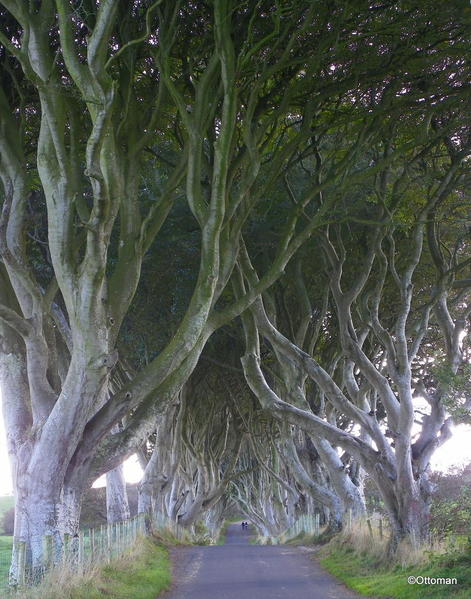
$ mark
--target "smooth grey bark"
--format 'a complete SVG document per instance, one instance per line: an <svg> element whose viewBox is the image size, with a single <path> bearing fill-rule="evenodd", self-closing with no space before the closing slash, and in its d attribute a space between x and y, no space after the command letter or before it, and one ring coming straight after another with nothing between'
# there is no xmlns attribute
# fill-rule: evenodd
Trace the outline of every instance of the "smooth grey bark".
<svg viewBox="0 0 471 599"><path fill-rule="evenodd" d="M233 478L241 450L243 438L230 413L224 405L219 402L217 397L209 396L199 405L194 402L192 408L188 407L182 424L181 435L177 438L182 444L179 474L179 495L181 499L178 509L174 506L174 515L183 526L191 526L220 501ZM187 390L188 395L194 396L195 390L190 384Z"/></svg>
<svg viewBox="0 0 471 599"><path fill-rule="evenodd" d="M126 484L124 477L124 468L122 464L106 474L106 498L107 520L109 524L119 522L121 522L130 518L130 511L127 493Z"/></svg>
<svg viewBox="0 0 471 599"><path fill-rule="evenodd" d="M130 518L130 511L127 493L127 489L124 474L124 466L122 463L106 473L106 499L107 521L109 523L121 522ZM111 435L118 433L122 427L122 423L118 423L111 431Z"/></svg>
<svg viewBox="0 0 471 599"><path fill-rule="evenodd" d="M154 495L159 492L163 484L167 483L167 479L165 475L161 475L158 471L160 464L158 458L158 453L157 448L154 448L150 459L147 463L144 470L142 478L138 486L138 513L146 514L150 514L154 513Z"/></svg>
<svg viewBox="0 0 471 599"><path fill-rule="evenodd" d="M399 540L410 535L419 540L426 539L430 504L430 486L428 482L428 461L433 450L448 438L449 419L441 400L442 390L430 395L423 384L418 386L431 406L431 412L424 420L420 442L412 443L415 385L412 375L412 366L428 328L432 305L436 303L446 322L442 327L448 348L447 361L455 368L462 358L455 333L464 334L460 317L454 322L448 311L444 310L442 297L432 288L430 304L423 309L419 325L412 334L409 327L412 299L412 278L423 254L423 231L430 204L417 218L403 270L398 275L393 257L389 263L382 250L384 234L377 231L373 238L362 268L356 275L356 280L349 289L342 289L343 271L347 263L347 254L340 239L337 249L327 235L323 240L328 268L329 283L334 302L344 360L344 390L336 384L332 376L296 343L289 340L277 330L268 317L261 300L253 304L250 316L243 317L247 341L247 353L242 360L248 383L265 408L310 432L326 440L319 448L327 461L336 457L326 450L326 442L341 446L363 466L377 483L387 507L393 531L391 551L395 550ZM316 383L335 410L351 419L361 427L362 438L343 433L335 425L313 415L294 395L284 402L267 382L261 368L257 329L271 344L276 355L285 359ZM391 333L380 324L378 310L386 274L389 270L402 295L397 311L397 319ZM380 274L374 291L369 290L370 307L358 326L352 315L356 301L363 291L376 259L380 265ZM363 348L365 340L372 330L382 348L385 374L375 363L376 355L367 356ZM373 395L383 404L387 415L388 431L381 431L370 402ZM244 273L246 282L256 284L256 276L246 260ZM449 175L454 173L454 162L445 176L441 188L449 193ZM364 377L363 389L357 383L354 368ZM355 491L355 503L361 504L361 495ZM353 500L351 493L343 489L347 497ZM392 436L394 441L391 445L386 435ZM333 481L342 489L337 476ZM373 440L379 451L372 450ZM297 389L291 380L290 389Z"/></svg>
<svg viewBox="0 0 471 599"><path fill-rule="evenodd" d="M8 135L1 140L3 188L5 192L2 256L8 267L8 275L20 302L19 314L3 309L2 316L20 332L26 345L28 378L35 431L40 431L30 455L20 470L25 472L24 484L28 486L28 516L34 537L33 560L39 571L42 558L39 536L57 529L64 478L74 478L71 467L83 470L100 442L119 419L146 403L157 388L178 370L201 340L209 312L225 286L237 253L238 231L246 218L247 201L237 216L237 211L257 176L256 140L251 139L250 174L229 211L234 218L232 231L224 219L228 189L230 157L237 111L234 78L234 58L223 7L216 7L215 16L218 32L215 53L199 86L196 105L190 116L166 69L166 47L155 60L162 63L161 76L190 135L182 159L158 204L141 223L136 197L138 185L137 157L150 136L141 134L136 140L137 131L152 132L158 107L152 106L149 121L137 123L139 114L131 87L117 91L118 84L107 69L116 57L108 57L110 37L117 20L117 4L107 1L98 6L96 24L87 41L85 62L74 40L74 26L67 2L57 1L55 6L45 2L34 15L31 6L6 5L24 31L18 48L2 35L2 43L20 64L26 76L38 92L41 108L41 126L38 138L38 170L47 202L49 249L56 278L43 296L30 272L21 267L27 263L21 245L27 187L24 166L25 161L17 147L21 135L6 117L13 112L2 95L2 113ZM136 288L142 257L166 216L185 168L188 202L202 229L202 262L197 287L186 316L173 341L147 371L108 400L110 372L116 361L115 344L121 322ZM207 119L208 97L214 94L214 79L223 75L222 93L223 112L215 149L211 196L208 209L201 205L201 157L209 120ZM51 336L51 323L45 318L59 289L68 317L55 316L71 358L67 366L55 364L47 343ZM73 119L75 106L61 90L66 79L81 103L80 115L88 120L88 141L81 160L74 135L82 125ZM118 263L109 280L106 276L109 241L118 213L121 226ZM48 26L52 22L59 33L63 61L58 62L51 51ZM280 273L289 256L277 263L267 277L266 286ZM218 103L214 102L208 116L213 116ZM81 162L85 163L85 173L79 172ZM91 206L82 200L90 194ZM147 404L140 414L152 411ZM48 374L57 382L51 387ZM172 395L179 386L173 382ZM203 335L209 336L214 324Z"/></svg>
<svg viewBox="0 0 471 599"><path fill-rule="evenodd" d="M41 289L32 273L24 247L25 211L29 188L25 157L21 147L23 127L12 115L24 115L22 106L9 106L4 92L0 92L2 200L1 254L17 303L0 306L0 318L22 338L21 362L6 364L7 379L23 363L27 374L28 395L22 396L14 410L5 410L8 425L25 443L13 447L17 468L18 519L25 512L29 528L18 525L31 547L33 565L40 572L42 560L41 535L61 532L60 504L70 491L74 505L91 472L119 464L133 442L141 445L150 432L145 421L175 396L194 367L202 347L213 330L242 312L279 276L292 256L327 216L334 200L328 196L304 229L300 226L306 209L321 196L321 191L349 174L358 150L369 145L377 127L365 127L345 153L346 159L328 166L333 178L317 181L292 212L273 264L262 279L234 304L219 312L212 311L231 274L237 254L240 233L257 199L270 192L286 165L296 162L313 136L312 119L326 101L325 82L317 77L318 61L307 61L304 82L293 67L291 54L297 43L301 21L303 30L312 24L303 12L296 16L294 30L286 36L264 39L266 52L281 48L278 63L263 63L253 77L251 33L237 56L231 28L232 6L216 2L213 18L215 43L202 71L190 81L196 92L189 111L187 97L173 77L172 62L178 21L174 3L159 3L159 39L147 56L158 76L149 80L150 94L157 101L141 110L142 95L134 87L143 72L118 68L121 58L126 65L137 64L145 39L131 43L118 37L125 21L118 23L118 3L105 0L97 4L95 24L83 41L75 39L81 7L71 14L69 1L21 3L4 0L3 4L22 31L1 31L1 41L9 60L16 60L39 99L40 132L36 137L38 171L47 204L48 244L54 275L47 289ZM152 364L116 393L109 394L120 326L138 283L141 260L168 213L183 178L188 203L202 232L201 265L196 288L187 312L174 338ZM178 111L174 129L184 128L181 157L160 199L143 219L138 205L139 155L152 137L167 97L172 107L164 111L165 128L173 129L167 114ZM292 85L306 96L300 126L292 127L289 141L285 143L286 117L292 118ZM275 109L266 93L267 81L281 73L286 84ZM104 441L114 424L132 412L127 432L114 441ZM107 258L113 233L118 237L118 261L110 276ZM315 56L330 56L331 43L339 43L336 36L323 35ZM239 96L239 67L245 65L249 93L248 99ZM18 429L17 414L25 409L23 402L31 406L28 426ZM334 84L334 102L342 101L350 78L339 87ZM212 181L207 199L203 193L202 180ZM206 169L206 147L211 147L211 169ZM256 191L254 186L263 161L266 166ZM121 451L116 447L124 438L127 442ZM280 8L275 17L278 24L283 16ZM77 514L61 519L76 522ZM304 64L304 48L297 59ZM341 138L348 139L342 123ZM86 147L78 146L84 136ZM273 139L282 128L281 138Z"/></svg>
<svg viewBox="0 0 471 599"><path fill-rule="evenodd" d="M3 217L2 253L25 320L13 310L2 309L2 315L22 336L26 347L28 377L35 430L40 431L20 472L26 472L21 484L27 487L26 509L29 526L26 540L30 542L34 569L40 572L42 559L42 537L48 533L57 536L62 487L73 456L82 440L88 420L96 414L96 407L107 403L110 372L116 361L115 343L120 324L136 287L142 255L141 247L136 248L134 235L147 234L136 215L137 203L120 201L135 196L137 171L118 150L111 116L115 100L112 81L104 68L106 57L106 36L115 21L116 14L110 3L100 4L97 26L90 39L88 64L79 66L71 37L71 23L64 3L57 3L64 58L70 75L80 93L87 98L91 129L86 156L86 172L93 196L93 206L88 215L74 201L81 192L76 183L81 177L77 172L78 156L69 157L59 128L68 126L61 117L67 112L67 98L56 93L61 84L41 85L56 76L46 32L22 10L16 16L28 34L23 39L26 46L18 56L26 74L38 85L42 111L41 129L38 140L38 169L47 202L49 247L56 278L68 314L70 362L59 390L51 389L46 373L56 368L47 349L48 323L43 320L44 307L40 292L30 274L23 271L15 238L10 232L23 226L21 215L24 204L25 188L20 153L11 152L11 163L4 161L8 153L2 146L3 184L6 195ZM219 267L219 256L214 251L222 221L222 201L214 201L215 206L203 223L203 254L200 280L186 318L174 342L160 360L164 365L150 385L152 389L175 368L197 341L213 299ZM119 262L110 280L106 280L106 264L109 238L119 211L122 225ZM79 249L73 235L76 206L82 221L87 221L86 234L78 239L84 245L79 264L74 251ZM100 430L99 435L103 436L120 416L113 407L111 418ZM165 214L171 204L164 200L158 207ZM134 395L139 402L147 394L148 388ZM107 299L108 282L111 290L121 291ZM133 394L125 390L126 412L131 408L127 395ZM148 239L138 238L138 245L146 246ZM161 219L159 212L145 223L152 225L153 218Z"/></svg>
<svg viewBox="0 0 471 599"><path fill-rule="evenodd" d="M323 439L317 440L313 439L313 443L328 471L331 483L333 488L342 501L344 506L344 510L351 512L356 517L362 516L366 514L366 508L363 494L361 488L354 483L348 473L337 452L327 440Z"/></svg>
<svg viewBox="0 0 471 599"><path fill-rule="evenodd" d="M329 512L329 523L333 530L337 531L341 529L343 525L343 517L345 510L345 505L340 496L333 489L329 489L315 481L311 475L307 473L300 461L293 439L286 439L283 445L283 456L297 481L304 490L311 495L318 505L328 508Z"/></svg>
<svg viewBox="0 0 471 599"><path fill-rule="evenodd" d="M305 472L302 463L296 458L297 450L293 438L287 441L290 436L289 428L285 433L285 449L299 481L303 480L303 488L311 492L318 502L329 509L332 529L337 530L341 529L343 524L343 514L349 511L356 515L363 515L366 510L363 498L357 486L353 483L336 450L329 441L321 436L311 436L310 439L328 473L331 489L324 489L313 479L309 485L309 475ZM282 383L278 391L279 396L286 399L289 403L310 411L309 403L306 398L306 384L307 376L306 372L301 370L276 347L275 352L279 372ZM300 329L294 334L298 344L302 346L305 342L306 331L306 319L301 319ZM309 342L311 346L316 343L314 336ZM311 308L309 304L307 312L311 313Z"/></svg>
<svg viewBox="0 0 471 599"><path fill-rule="evenodd" d="M138 487L138 513L151 514L157 511L166 515L164 495L170 484L174 479L179 465L181 448L179 440L184 409L184 400L185 394L183 390L179 395L179 401L173 403L157 424L152 452L145 466L142 478Z"/></svg>
<svg viewBox="0 0 471 599"><path fill-rule="evenodd" d="M62 534L67 534L73 537L78 534L79 530L80 518L82 503L82 498L84 490L82 483L78 488L68 484L64 484L61 495L60 502L58 520L58 527Z"/></svg>

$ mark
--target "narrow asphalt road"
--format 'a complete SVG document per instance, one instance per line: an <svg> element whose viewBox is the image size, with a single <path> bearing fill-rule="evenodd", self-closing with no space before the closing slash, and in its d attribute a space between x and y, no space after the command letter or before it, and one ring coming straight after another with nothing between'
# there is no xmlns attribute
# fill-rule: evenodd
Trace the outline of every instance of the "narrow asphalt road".
<svg viewBox="0 0 471 599"><path fill-rule="evenodd" d="M175 582L171 590L163 595L161 599L358 599L359 595L347 589L334 578L323 570L312 558L312 552L305 548L286 545L270 546L249 545L250 530L242 530L240 524L229 525L226 544L222 546L189 547L177 548L173 554Z"/></svg>

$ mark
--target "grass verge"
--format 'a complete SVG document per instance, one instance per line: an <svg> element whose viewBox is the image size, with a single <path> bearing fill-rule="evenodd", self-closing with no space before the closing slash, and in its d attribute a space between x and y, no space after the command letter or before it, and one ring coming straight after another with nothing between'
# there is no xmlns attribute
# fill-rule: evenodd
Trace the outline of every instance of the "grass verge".
<svg viewBox="0 0 471 599"><path fill-rule="evenodd" d="M412 563L408 565L387 562L376 554L373 546L367 551L360 552L351 546L340 543L336 539L320 550L321 564L331 573L340 579L351 588L368 597L400 599L440 599L452 595L454 599L469 599L471 595L471 547L466 547L442 554L436 554L425 552L420 563ZM456 579L458 584L432 584L430 579ZM413 584L408 582L410 577L422 582Z"/></svg>
<svg viewBox="0 0 471 599"><path fill-rule="evenodd" d="M167 550L151 538L141 538L128 554L107 564L96 567L82 575L69 570L57 569L48 574L42 583L36 587L27 589L15 595L13 599L154 599L162 591L170 587L171 577L170 563Z"/></svg>
<svg viewBox="0 0 471 599"><path fill-rule="evenodd" d="M13 540L13 537L9 536L0 536L0 590L7 587L8 581L8 575L11 557L11 553Z"/></svg>
<svg viewBox="0 0 471 599"><path fill-rule="evenodd" d="M308 533L302 530L299 534L294 537L291 537L283 541L281 541L285 544L290 545L308 545L319 544L319 536Z"/></svg>
<svg viewBox="0 0 471 599"><path fill-rule="evenodd" d="M230 523L226 522L225 522L221 528L220 530L215 544L218 545L223 545L226 543L227 535L227 529Z"/></svg>

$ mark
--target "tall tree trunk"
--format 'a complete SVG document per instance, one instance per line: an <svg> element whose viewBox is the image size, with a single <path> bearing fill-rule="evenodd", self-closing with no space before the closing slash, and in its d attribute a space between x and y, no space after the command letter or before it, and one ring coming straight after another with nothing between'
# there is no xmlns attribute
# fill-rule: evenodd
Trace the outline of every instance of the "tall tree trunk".
<svg viewBox="0 0 471 599"><path fill-rule="evenodd" d="M19 551L20 543L27 543L29 532L26 501L27 495L23 480L31 452L32 444L28 434L32 419L29 397L29 392L25 348L22 339L14 331L0 320L0 385L2 397L2 411L5 424L7 444L12 475L15 505L14 540L9 578L11 586L16 586L19 581ZM0 302L13 308L16 302L11 301L13 295L8 276L0 263ZM27 559L31 563L31 552L28 550Z"/></svg>
<svg viewBox="0 0 471 599"><path fill-rule="evenodd" d="M77 487L66 483L63 487L61 495L61 500L59 508L59 529L62 534L67 534L73 536L78 534L79 529L83 492L83 488L82 484Z"/></svg>
<svg viewBox="0 0 471 599"><path fill-rule="evenodd" d="M158 497L158 511L165 512L162 508L164 503L162 495L169 484L174 478L179 464L180 448L180 439L182 419L184 409L183 404L185 392L183 390L178 394L179 400L172 403L161 416L156 428L153 451L150 458L145 466L143 475L138 487L138 513L152 514L156 510Z"/></svg>
<svg viewBox="0 0 471 599"><path fill-rule="evenodd" d="M155 498L158 497L169 480L165 473L161 472L161 467L159 456L159 447L155 446L152 455L146 466L141 480L138 486L138 513L149 514L153 514L155 507Z"/></svg>
<svg viewBox="0 0 471 599"><path fill-rule="evenodd" d="M106 474L106 496L107 520L109 524L126 520L130 518L130 511L124 474L123 466L122 464Z"/></svg>
<svg viewBox="0 0 471 599"><path fill-rule="evenodd" d="M331 483L335 491L342 501L344 506L344 511L350 510L354 516L363 516L366 512L366 508L363 495L360 488L355 485L348 474L337 452L327 440L323 439L313 439L313 442L323 462L326 466L329 473Z"/></svg>
<svg viewBox="0 0 471 599"><path fill-rule="evenodd" d="M343 524L343 517L345 510L345 506L340 496L332 489L328 488L314 480L306 471L299 458L293 439L289 438L285 438L283 445L283 455L294 477L298 483L312 498L319 506L327 507L329 511L329 518L330 526L337 531L341 529Z"/></svg>
<svg viewBox="0 0 471 599"><path fill-rule="evenodd" d="M379 483L379 487L385 502L391 527L391 535L388 548L389 554L393 555L402 541L406 540L414 545L419 545L426 541L429 533L430 515L430 496L427 481L417 481L411 488L399 487L395 485L386 485Z"/></svg>

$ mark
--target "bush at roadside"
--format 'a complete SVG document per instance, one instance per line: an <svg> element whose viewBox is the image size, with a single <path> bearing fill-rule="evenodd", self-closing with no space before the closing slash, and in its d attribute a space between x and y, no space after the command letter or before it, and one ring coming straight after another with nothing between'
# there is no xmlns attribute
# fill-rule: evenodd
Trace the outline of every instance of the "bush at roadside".
<svg viewBox="0 0 471 599"><path fill-rule="evenodd" d="M3 514L2 521L2 527L4 535L13 535L14 531L14 523L15 511L13 507L12 507Z"/></svg>

